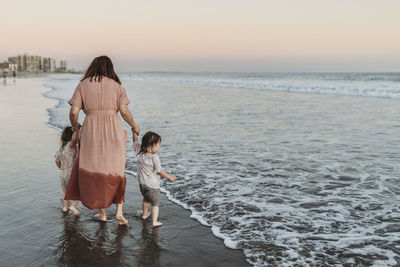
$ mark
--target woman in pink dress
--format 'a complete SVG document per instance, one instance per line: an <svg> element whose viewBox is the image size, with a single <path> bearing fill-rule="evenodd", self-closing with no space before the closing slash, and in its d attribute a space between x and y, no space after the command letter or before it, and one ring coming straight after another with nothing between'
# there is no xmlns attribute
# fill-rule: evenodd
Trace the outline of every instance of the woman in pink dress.
<svg viewBox="0 0 400 267"><path fill-rule="evenodd" d="M77 159L74 165L65 197L66 200L79 200L90 209L99 209L100 213L95 216L100 220L107 221L105 209L115 202L117 206L116 218L119 224L126 224L127 220L123 217L123 206L126 183L125 171L126 157L127 133L123 128L118 112L120 112L124 120L132 127L132 131L138 134L140 130L136 124L127 106L130 102L123 87L117 75L114 71L112 61L106 56L95 57L81 81L78 85L72 97L68 102L71 106L70 113L70 121L74 130L78 130L78 118L81 108L86 115L80 134L80 147Z"/></svg>

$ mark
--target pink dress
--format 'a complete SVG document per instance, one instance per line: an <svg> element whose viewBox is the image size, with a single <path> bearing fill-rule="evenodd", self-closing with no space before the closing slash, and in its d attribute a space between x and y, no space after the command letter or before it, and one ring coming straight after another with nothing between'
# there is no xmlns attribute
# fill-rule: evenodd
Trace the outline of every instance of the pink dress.
<svg viewBox="0 0 400 267"><path fill-rule="evenodd" d="M80 149L72 171L70 180L65 197L66 200L80 200L84 205L90 209L106 208L115 203L120 203L124 201L126 182L125 172L126 156L127 133L123 128L118 112L121 105L128 105L130 102L123 87L112 79L103 76L101 82L92 81L88 78L80 82L75 91L72 97L68 102L70 105L82 108L86 115L81 131L80 140Z"/></svg>

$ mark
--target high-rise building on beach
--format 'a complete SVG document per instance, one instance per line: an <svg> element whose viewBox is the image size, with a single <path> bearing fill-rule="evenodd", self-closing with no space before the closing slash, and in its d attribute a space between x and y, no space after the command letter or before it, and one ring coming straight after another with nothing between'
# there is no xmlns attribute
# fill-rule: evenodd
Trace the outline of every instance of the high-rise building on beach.
<svg viewBox="0 0 400 267"><path fill-rule="evenodd" d="M67 60L60 60L60 71L62 72L66 72L67 70Z"/></svg>
<svg viewBox="0 0 400 267"><path fill-rule="evenodd" d="M49 58L43 58L43 71L46 72L55 72L56 70L56 60L52 58L48 57Z"/></svg>
<svg viewBox="0 0 400 267"><path fill-rule="evenodd" d="M12 57L8 57L8 62L13 65L11 67L18 71L25 72L45 72L49 73L58 72L68 72L68 64L66 59L60 60L60 64L59 68L57 68L55 59L50 57L43 57L36 55L30 55L26 53L25 54Z"/></svg>
<svg viewBox="0 0 400 267"><path fill-rule="evenodd" d="M43 70L42 65L42 58L39 56L35 55L23 54L25 55L20 55L13 57L8 58L8 61L17 64L18 68L18 71L37 72L41 71Z"/></svg>

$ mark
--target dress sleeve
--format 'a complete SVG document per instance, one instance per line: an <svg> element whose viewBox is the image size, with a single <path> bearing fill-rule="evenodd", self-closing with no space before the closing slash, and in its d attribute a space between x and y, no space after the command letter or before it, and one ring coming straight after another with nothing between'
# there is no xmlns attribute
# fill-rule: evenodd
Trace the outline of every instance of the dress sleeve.
<svg viewBox="0 0 400 267"><path fill-rule="evenodd" d="M161 171L162 171L162 169L159 157L158 155L155 155L151 158L153 158L153 169L155 173L157 173Z"/></svg>
<svg viewBox="0 0 400 267"><path fill-rule="evenodd" d="M81 92L80 85L78 85L74 92L73 96L72 97L68 102L71 106L76 106L80 108L80 110L83 106L83 101Z"/></svg>
<svg viewBox="0 0 400 267"><path fill-rule="evenodd" d="M128 99L125 88L121 87L120 88L120 93L118 99L118 107L122 105L128 105L131 101Z"/></svg>
<svg viewBox="0 0 400 267"><path fill-rule="evenodd" d="M134 142L133 149L136 154L138 154L140 152L141 148L141 144L136 142Z"/></svg>

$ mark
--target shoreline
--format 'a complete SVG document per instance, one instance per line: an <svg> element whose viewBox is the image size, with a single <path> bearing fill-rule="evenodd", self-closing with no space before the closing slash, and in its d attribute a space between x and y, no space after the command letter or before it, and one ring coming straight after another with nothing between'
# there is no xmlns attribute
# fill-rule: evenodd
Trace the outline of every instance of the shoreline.
<svg viewBox="0 0 400 267"><path fill-rule="evenodd" d="M240 241L233 241L228 237L219 232L219 228L208 223L207 223L201 215L196 213L196 211L191 207L180 201L172 196L169 191L163 188L160 188L161 193L163 193L168 199L170 201L181 207L186 210L191 212L190 218L192 218L199 222L202 226L210 227L210 231L216 238L221 239L226 247L231 249L244 251L236 246ZM58 89L52 86L47 85L43 83L42 86L51 89L45 92L41 95L46 98L52 99L57 101L56 106L61 104L64 99L59 98L49 95L50 92L58 90ZM46 109L48 120L46 121L46 125L51 128L56 129L60 134L63 130L55 125L54 125L49 122L51 115L49 109ZM124 173L129 174L136 176L136 173L133 172L126 169Z"/></svg>
<svg viewBox="0 0 400 267"><path fill-rule="evenodd" d="M218 232L218 227L213 226L208 224L200 215L196 215L196 212L190 207L176 199L165 189L161 188L161 198L168 202L170 207L175 212L180 209L186 213L190 213L187 219L195 221L197 225L196 227L208 229L207 230L210 237L221 243L223 249L232 251L239 252L245 260L245 263L242 262L239 266L248 265L250 266L250 261L246 258L243 250L235 247L237 243L224 236ZM40 82L42 87L50 90L41 93L41 97L53 100L57 101L56 102L55 106L61 104L64 100L50 95L48 93L58 89L51 86L45 84L45 82ZM49 109L52 107L47 107L46 110L47 119L45 125L50 128L57 130L59 132L63 130L58 127L50 123L51 114ZM133 176L133 180L137 181L136 180L132 171L125 170L126 176ZM233 266L237 263L237 260L232 262ZM136 195L141 195L137 189ZM240 256L239 254L234 257ZM127 208L128 204L125 205ZM138 187L136 185L136 190ZM141 200L138 202L141 203Z"/></svg>

